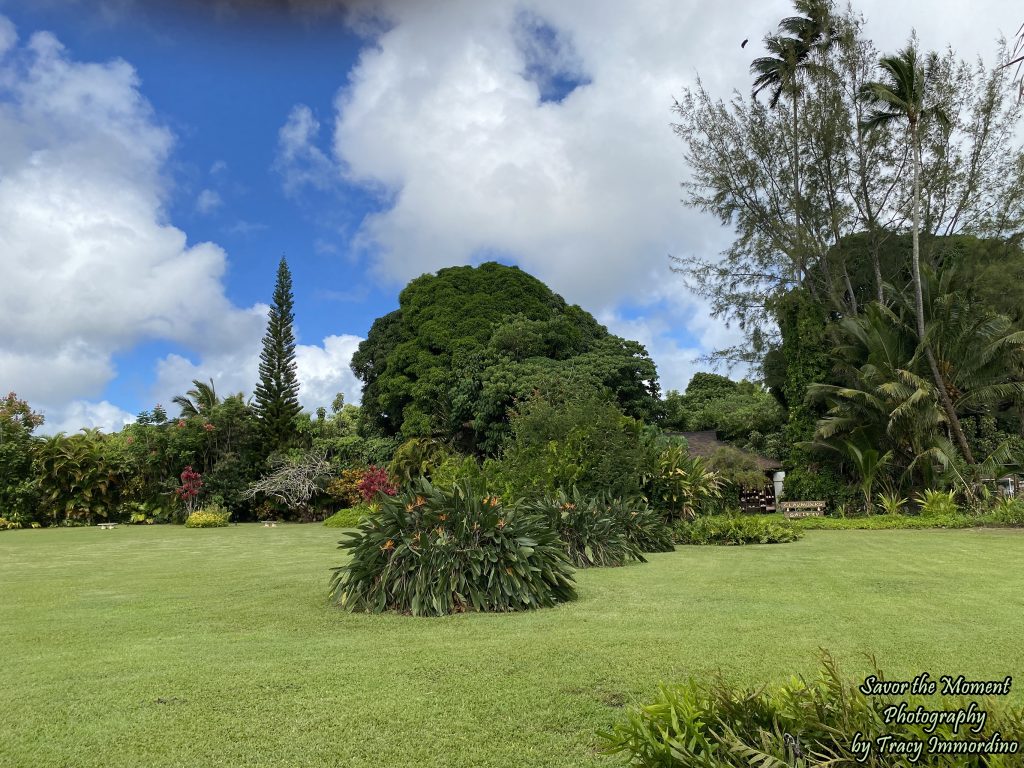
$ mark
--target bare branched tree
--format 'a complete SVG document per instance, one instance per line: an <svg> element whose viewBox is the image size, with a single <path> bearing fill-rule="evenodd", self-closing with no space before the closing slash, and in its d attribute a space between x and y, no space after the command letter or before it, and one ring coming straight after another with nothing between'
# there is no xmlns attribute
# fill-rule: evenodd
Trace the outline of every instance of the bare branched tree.
<svg viewBox="0 0 1024 768"><path fill-rule="evenodd" d="M269 496L285 504L289 509L305 511L313 497L322 489L322 483L332 472L331 465L321 453L304 456L301 460L282 460L276 469L251 485L243 494L243 498L251 499L258 495Z"/></svg>

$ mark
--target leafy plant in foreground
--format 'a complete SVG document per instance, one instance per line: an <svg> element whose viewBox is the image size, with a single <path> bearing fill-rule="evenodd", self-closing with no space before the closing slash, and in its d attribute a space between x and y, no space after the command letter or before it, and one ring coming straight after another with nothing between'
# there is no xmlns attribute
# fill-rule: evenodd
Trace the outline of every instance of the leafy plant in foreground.
<svg viewBox="0 0 1024 768"><path fill-rule="evenodd" d="M487 493L483 486L465 480L450 490L435 488L422 477L397 496L382 496L380 513L368 517L338 545L350 553L349 562L335 569L331 584L332 599L347 610L380 612L394 610L420 616L434 616L466 611L514 611L549 606L576 598L573 569L559 539L543 517L524 510L504 507L500 499Z"/></svg>
<svg viewBox="0 0 1024 768"><path fill-rule="evenodd" d="M899 702L889 697L864 694L860 688L861 681L843 679L832 656L822 651L819 676L808 682L801 678L770 688L740 688L715 677L708 683L691 680L680 686L661 686L653 703L633 708L624 721L597 736L605 743L604 753L630 757L630 765L654 768L684 767L711 768L782 768L792 766L866 766L870 768L889 768L904 764L874 749L861 761L852 750L855 733L868 742L885 733L896 741L919 740L928 744L931 735L944 742L966 738L982 741L1001 736L1004 743L1024 729L1024 710L993 698L976 702L976 707L989 713L983 733L966 735L949 723L936 724L932 733L930 724L886 723L884 709ZM952 768L1008 768L1019 763L1019 755L990 754L951 755L924 749L916 766ZM922 705L926 710L966 708L968 703L961 699L926 700L920 697L900 697L911 711ZM886 679L874 664L876 679Z"/></svg>

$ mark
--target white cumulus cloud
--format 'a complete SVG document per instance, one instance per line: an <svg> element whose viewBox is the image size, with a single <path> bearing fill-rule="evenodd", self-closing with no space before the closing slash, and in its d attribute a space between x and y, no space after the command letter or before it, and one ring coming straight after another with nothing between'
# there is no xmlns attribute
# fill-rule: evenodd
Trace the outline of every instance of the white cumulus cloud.
<svg viewBox="0 0 1024 768"><path fill-rule="evenodd" d="M167 407L170 397L189 388L191 379L215 377L219 392L250 391L256 380L254 363L265 324L267 306L237 307L225 296L223 281L227 254L214 242L190 243L185 232L169 223L164 204L170 191L166 169L175 140L142 93L136 70L126 61L77 62L51 33L35 33L20 47L12 23L0 15L0 240L0 328L0 386L17 393L48 415L47 431L76 431L80 425L117 429L132 417L101 397L117 373L113 359L144 341L163 340L183 346L196 361L174 354L157 362L155 393ZM336 380L340 389L351 384L342 368L347 342L329 338L323 347L309 347L303 354L312 361L317 393ZM212 211L220 203L217 194L208 188L196 200L200 211Z"/></svg>

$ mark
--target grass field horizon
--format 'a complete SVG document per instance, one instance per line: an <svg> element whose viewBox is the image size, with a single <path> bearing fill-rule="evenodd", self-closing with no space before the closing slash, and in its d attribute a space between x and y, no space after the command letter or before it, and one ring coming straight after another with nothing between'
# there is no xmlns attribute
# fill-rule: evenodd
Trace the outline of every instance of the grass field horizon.
<svg viewBox="0 0 1024 768"><path fill-rule="evenodd" d="M589 766L622 764L598 754L595 732L619 720L623 704L649 699L659 682L673 683L719 671L733 681L756 684L815 672L819 647L831 650L850 679L867 673L869 653L891 680L926 672L989 680L1024 674L1018 640L1024 635L1024 530L811 531L794 544L739 547L683 547L633 566L577 572L579 600L557 608L518 614L469 614L437 619L347 613L328 604L329 569L342 561L338 530L317 525L243 526L206 530L167 526L9 531L0 536L0 643L4 656L4 684L0 689L0 766L452 766Z"/></svg>

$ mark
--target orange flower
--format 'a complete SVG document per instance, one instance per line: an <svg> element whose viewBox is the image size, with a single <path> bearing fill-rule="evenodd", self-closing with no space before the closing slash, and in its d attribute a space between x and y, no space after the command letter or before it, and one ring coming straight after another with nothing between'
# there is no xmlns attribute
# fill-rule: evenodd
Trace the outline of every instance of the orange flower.
<svg viewBox="0 0 1024 768"><path fill-rule="evenodd" d="M417 495L415 505L416 507L423 506L426 502L425 498L419 495Z"/></svg>
<svg viewBox="0 0 1024 768"><path fill-rule="evenodd" d="M497 525L498 529L502 529L504 528L506 524L505 520L502 518L498 521Z"/></svg>
<svg viewBox="0 0 1024 768"><path fill-rule="evenodd" d="M438 516L440 521L444 521L447 520L448 516L445 514L441 514Z"/></svg>
<svg viewBox="0 0 1024 768"><path fill-rule="evenodd" d="M405 511L409 512L413 511L414 507L415 506L411 503L410 503L405 506Z"/></svg>
<svg viewBox="0 0 1024 768"><path fill-rule="evenodd" d="M382 551L388 551L393 550L395 545L393 539L388 539L382 547Z"/></svg>
<svg viewBox="0 0 1024 768"><path fill-rule="evenodd" d="M562 509L569 510L571 510L576 508L574 503L568 502L562 505Z"/></svg>

